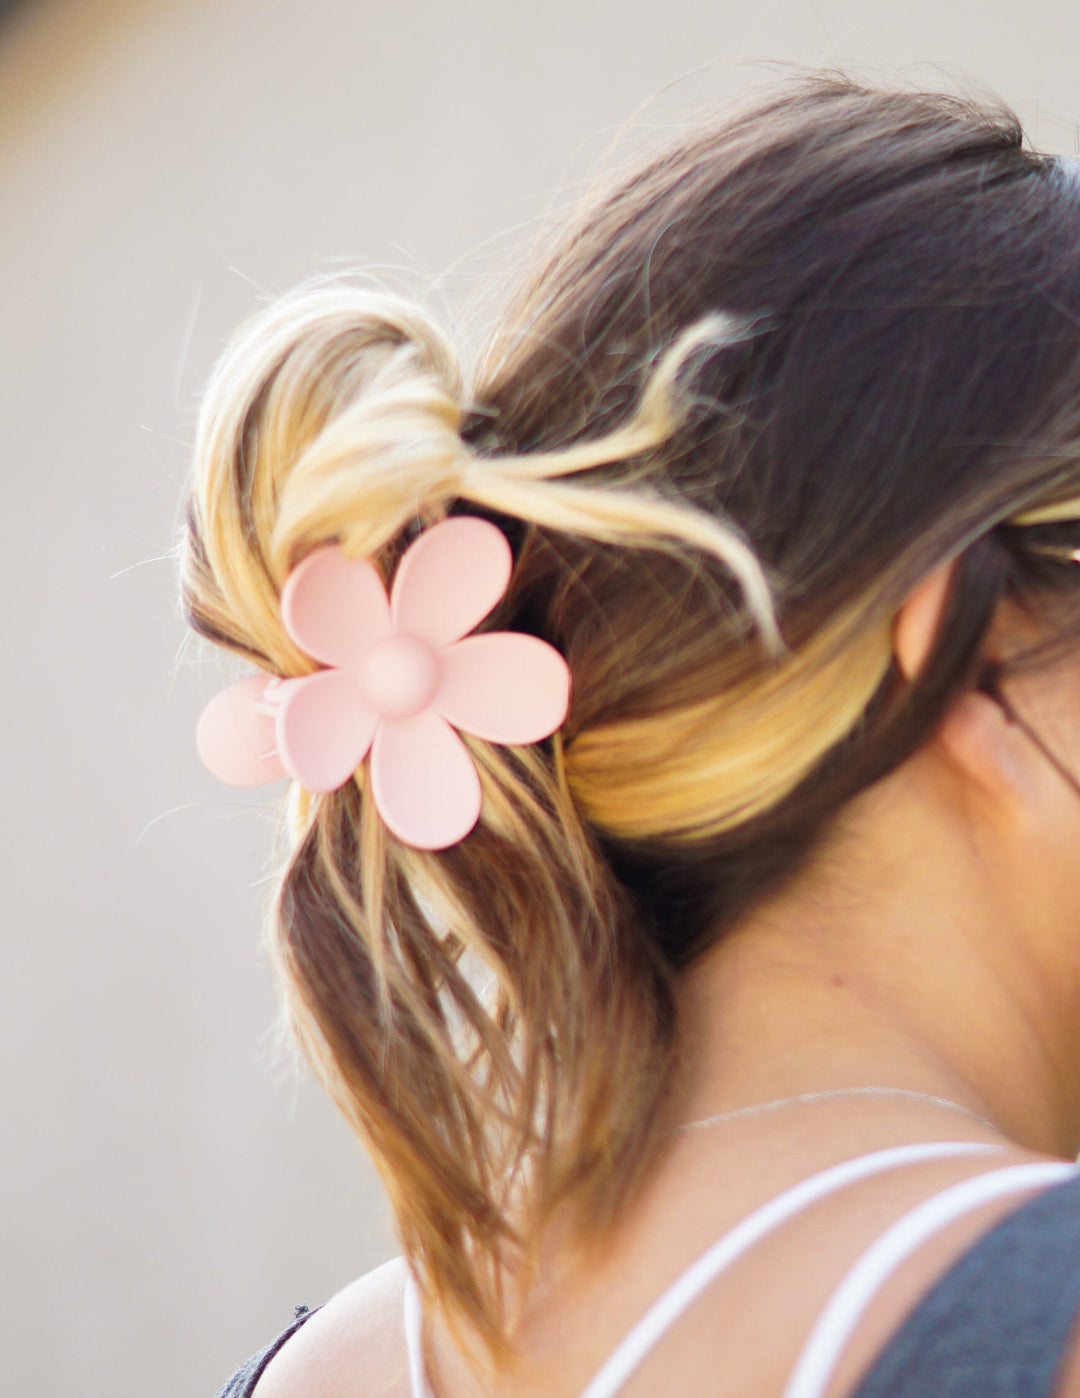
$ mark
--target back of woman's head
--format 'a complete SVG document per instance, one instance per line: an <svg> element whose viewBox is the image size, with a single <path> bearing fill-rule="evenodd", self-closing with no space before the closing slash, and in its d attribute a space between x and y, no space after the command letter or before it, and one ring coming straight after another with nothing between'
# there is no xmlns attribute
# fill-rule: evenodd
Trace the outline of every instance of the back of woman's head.
<svg viewBox="0 0 1080 1398"><path fill-rule="evenodd" d="M208 389L200 418L184 568L185 603L194 628L278 676L314 668L284 629L279 595L292 568L324 543L372 560L386 579L419 529L451 513L483 515L505 531L516 559L510 585L489 624L542 637L565 655L573 681L569 714L554 738L528 748L467 740L483 786L481 818L467 838L445 850L416 850L389 834L369 799L367 769L329 795L293 792L291 850L273 917L272 944L293 1022L307 1053L381 1167L408 1254L428 1295L500 1353L513 1319L505 1281L526 1276L544 1226L563 1209L587 1235L609 1224L666 1139L665 1103L679 1044L673 992L679 971L808 860L842 804L915 751L977 671L981 640L1003 596L1067 612L1080 492L1080 184L1067 163L1026 150L1015 117L988 102L934 93L875 90L832 75L801 77L740 102L648 157L578 207L533 261L467 381L446 338L417 307L349 287L297 294L268 309L227 352ZM892 662L891 619L919 579L950 558L959 558L929 662L910 684Z"/></svg>

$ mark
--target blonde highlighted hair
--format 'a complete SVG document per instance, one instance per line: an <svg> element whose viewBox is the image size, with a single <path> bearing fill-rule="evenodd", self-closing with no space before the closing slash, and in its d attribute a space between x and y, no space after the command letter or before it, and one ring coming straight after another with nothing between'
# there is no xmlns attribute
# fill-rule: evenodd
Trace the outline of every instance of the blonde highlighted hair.
<svg viewBox="0 0 1080 1398"><path fill-rule="evenodd" d="M663 1107L680 1048L672 987L692 959L807 860L843 803L917 749L960 689L978 680L979 646L996 602L1005 594L1054 605L1071 637L1077 593L1067 567L1080 512L1080 193L1049 158L1027 149L1011 112L968 97L869 88L833 74L800 77L741 101L624 172L582 204L524 274L469 382L446 335L419 306L347 285L291 295L268 309L230 346L206 392L200 416L183 565L184 606L196 630L276 675L311 669L283 628L278 597L292 567L326 541L374 561L387 578L416 530L452 512L482 513L505 529L516 554L511 588L487 624L541 634L567 656L573 679L571 710L559 734L534 748L502 748L469 739L484 790L480 824L459 846L432 854L395 842L365 798L366 771L329 796L294 795L290 850L272 920L271 945L299 1042L382 1170L405 1250L430 1303L503 1361L543 1233L558 1212L588 1238L611 1225L671 1130ZM915 684L903 683L892 659L890 624L900 602L926 571L959 558L931 661Z"/></svg>

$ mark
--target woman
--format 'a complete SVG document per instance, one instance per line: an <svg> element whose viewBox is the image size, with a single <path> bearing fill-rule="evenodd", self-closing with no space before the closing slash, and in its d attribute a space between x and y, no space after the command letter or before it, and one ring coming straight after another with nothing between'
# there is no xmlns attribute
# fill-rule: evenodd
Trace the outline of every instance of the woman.
<svg viewBox="0 0 1080 1398"><path fill-rule="evenodd" d="M1080 1362L1068 1334L1080 1296L1080 920L1080 183L1072 163L1027 150L1010 111L972 98L870 88L832 74L803 76L743 98L585 200L533 259L465 387L451 346L419 308L349 288L293 296L267 311L225 355L202 406L184 565L185 604L194 628L259 667L203 715L199 745L210 767L234 782L291 776L290 845L270 937L292 1021L309 1058L381 1168L405 1254L296 1322L224 1390L264 1398L660 1395L1080 1394Z"/></svg>

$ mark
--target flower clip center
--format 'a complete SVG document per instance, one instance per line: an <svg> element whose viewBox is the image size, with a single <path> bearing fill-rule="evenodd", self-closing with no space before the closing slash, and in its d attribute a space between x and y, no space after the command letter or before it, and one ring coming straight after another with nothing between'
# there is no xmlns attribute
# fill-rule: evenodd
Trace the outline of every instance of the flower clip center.
<svg viewBox="0 0 1080 1398"><path fill-rule="evenodd" d="M441 675L441 664L432 646L419 637L401 633L388 636L373 645L362 662L361 680L364 696L371 707L384 719L408 719L428 707L435 696Z"/></svg>

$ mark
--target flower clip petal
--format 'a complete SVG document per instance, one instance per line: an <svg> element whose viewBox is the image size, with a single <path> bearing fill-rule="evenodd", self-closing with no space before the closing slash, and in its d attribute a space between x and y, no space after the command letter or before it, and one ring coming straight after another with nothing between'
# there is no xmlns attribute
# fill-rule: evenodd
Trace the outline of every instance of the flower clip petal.
<svg viewBox="0 0 1080 1398"><path fill-rule="evenodd" d="M255 787L288 775L277 750L275 726L275 706L266 691L278 682L272 677L260 674L243 679L222 691L203 708L196 730L196 746L202 762L212 774L231 785Z"/></svg>
<svg viewBox="0 0 1080 1398"><path fill-rule="evenodd" d="M471 516L454 516L428 528L407 549L400 562L391 591L391 610L395 631L421 638L438 649L462 638L486 617L502 597L511 576L513 559L509 543L502 531L486 520Z"/></svg>
<svg viewBox="0 0 1080 1398"><path fill-rule="evenodd" d="M341 669L356 669L372 646L391 632L390 609L383 583L375 567L366 559L348 559L337 546L327 546L308 555L290 574L281 593L282 614L287 633L300 648L319 663Z"/></svg>
<svg viewBox="0 0 1080 1398"><path fill-rule="evenodd" d="M368 751L378 722L378 715L365 704L355 675L347 671L328 669L290 682L279 706L276 725L277 745L286 768L305 790L315 793L325 793L342 787L353 774Z"/></svg>
<svg viewBox="0 0 1080 1398"><path fill-rule="evenodd" d="M479 819L482 798L479 777L464 743L445 720L429 708L409 719L382 722L375 733L371 761L372 791L377 808L386 826L403 842L417 849L439 850L463 840Z"/></svg>
<svg viewBox="0 0 1080 1398"><path fill-rule="evenodd" d="M441 655L441 681L432 706L456 728L492 742L504 744L530 744L548 736L565 721L569 700L570 674L564 658L551 646L537 637L515 632L490 632L468 637L448 647Z"/></svg>

